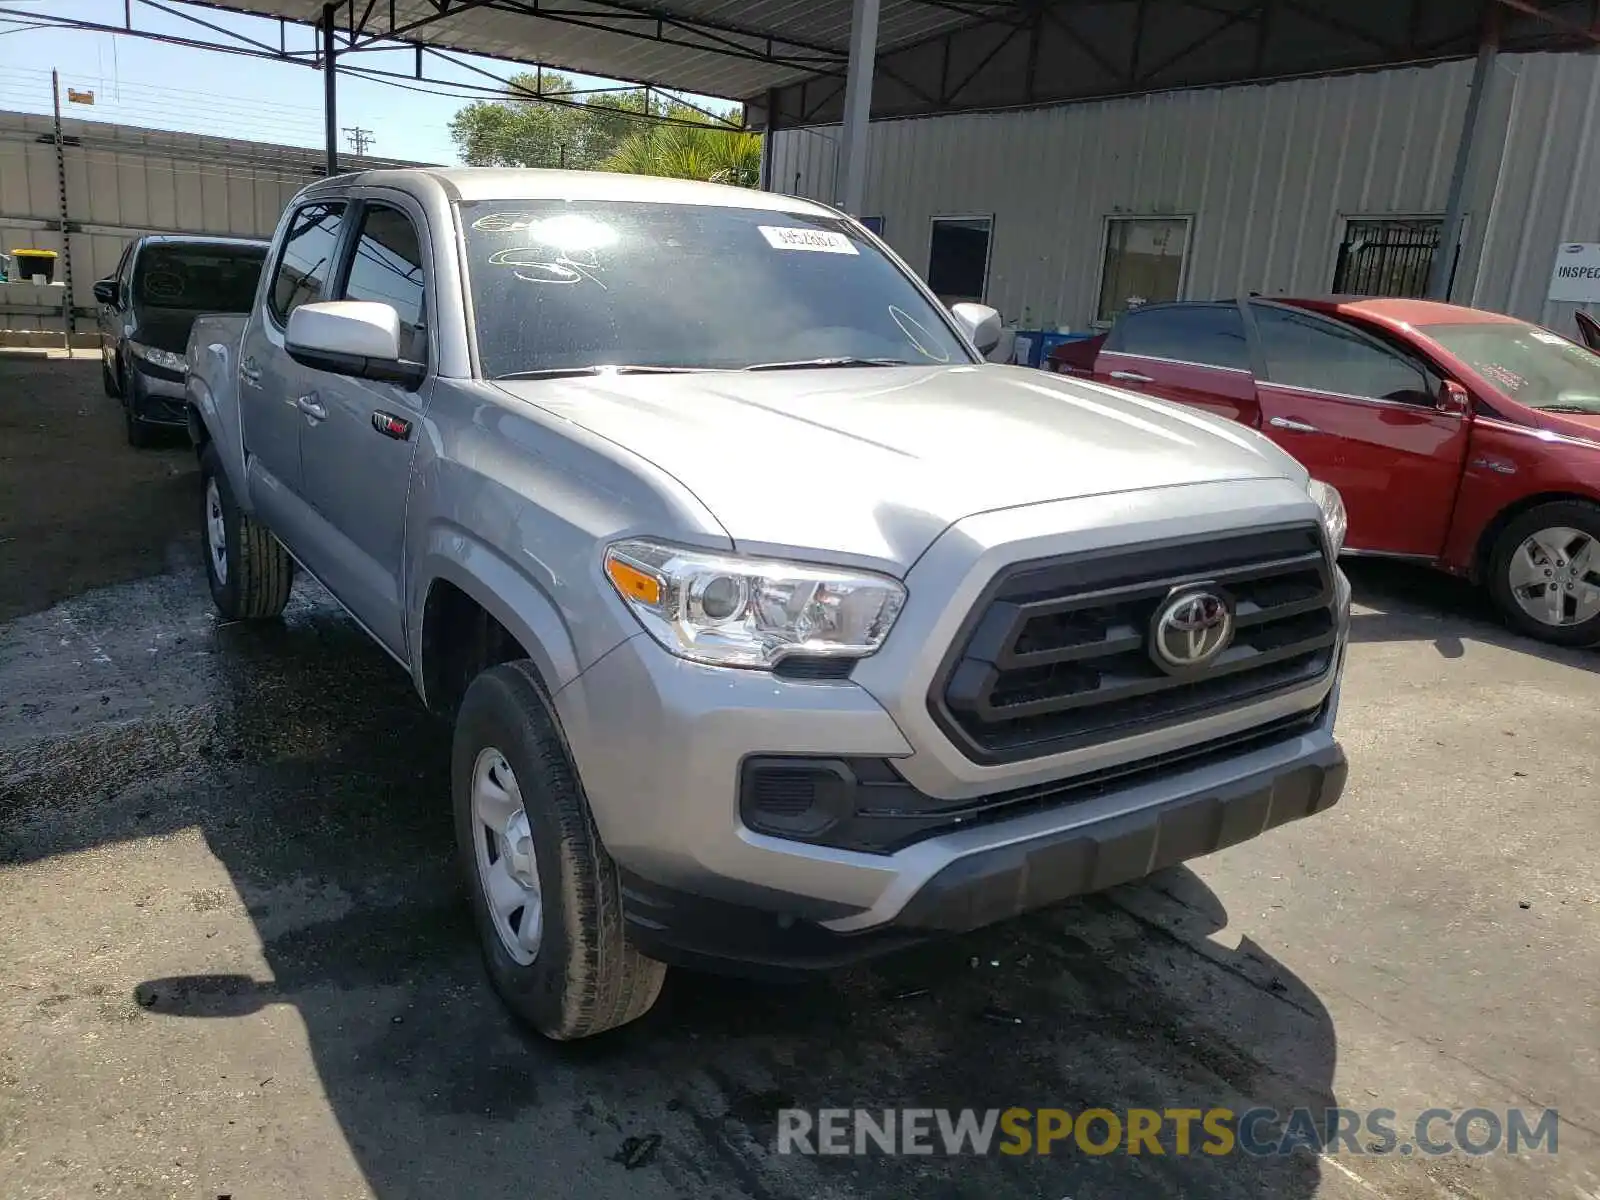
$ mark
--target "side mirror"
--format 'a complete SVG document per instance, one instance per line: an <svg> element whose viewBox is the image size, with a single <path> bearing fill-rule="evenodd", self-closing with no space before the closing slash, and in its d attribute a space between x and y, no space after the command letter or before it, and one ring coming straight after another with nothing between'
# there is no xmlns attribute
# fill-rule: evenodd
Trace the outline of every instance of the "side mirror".
<svg viewBox="0 0 1600 1200"><path fill-rule="evenodd" d="M981 354L988 355L999 343L1001 336L1001 320L998 311L987 305L962 301L952 306L950 311L965 334Z"/></svg>
<svg viewBox="0 0 1600 1200"><path fill-rule="evenodd" d="M1471 397L1465 387L1456 381L1447 379L1441 383L1435 405L1436 410L1442 413L1459 416L1464 418L1471 415Z"/></svg>
<svg viewBox="0 0 1600 1200"><path fill-rule="evenodd" d="M104 305L113 306L117 304L119 296L119 285L117 279L109 278L95 282L92 289L95 300Z"/></svg>
<svg viewBox="0 0 1600 1200"><path fill-rule="evenodd" d="M390 304L364 301L333 301L303 304L291 313L285 337L285 349L293 360L315 370L399 384L410 389L420 384L426 373L426 364L407 361L400 356L401 328L398 313Z"/></svg>

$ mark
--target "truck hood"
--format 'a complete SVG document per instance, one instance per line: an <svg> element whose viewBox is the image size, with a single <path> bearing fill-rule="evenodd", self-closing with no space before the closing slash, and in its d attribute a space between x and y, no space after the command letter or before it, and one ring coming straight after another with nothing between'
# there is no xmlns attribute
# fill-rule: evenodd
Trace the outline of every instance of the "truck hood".
<svg viewBox="0 0 1600 1200"><path fill-rule="evenodd" d="M1094 384L1019 367L965 365L938 367L865 368L606 376L502 382L496 386L628 449L675 477L712 512L742 551L766 553L812 548L906 568L951 524L975 513L1062 499L1227 480L1301 477L1305 471L1263 437L1227 421Z"/></svg>

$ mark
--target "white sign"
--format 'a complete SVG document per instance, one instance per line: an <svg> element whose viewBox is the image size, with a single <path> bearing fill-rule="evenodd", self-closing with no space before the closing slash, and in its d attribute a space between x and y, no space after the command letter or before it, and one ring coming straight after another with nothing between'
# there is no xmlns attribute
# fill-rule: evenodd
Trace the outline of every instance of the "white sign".
<svg viewBox="0 0 1600 1200"><path fill-rule="evenodd" d="M806 228L758 226L759 230L772 247L779 249L857 255L858 251L846 236L838 232Z"/></svg>
<svg viewBox="0 0 1600 1200"><path fill-rule="evenodd" d="M1554 301L1585 303L1600 303L1600 243L1565 243L1558 248L1547 299Z"/></svg>

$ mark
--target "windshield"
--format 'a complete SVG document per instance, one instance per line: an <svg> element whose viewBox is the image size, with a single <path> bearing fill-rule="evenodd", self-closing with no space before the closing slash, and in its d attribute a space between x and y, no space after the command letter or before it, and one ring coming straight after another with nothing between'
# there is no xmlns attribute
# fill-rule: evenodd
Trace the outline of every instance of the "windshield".
<svg viewBox="0 0 1600 1200"><path fill-rule="evenodd" d="M1422 327L1421 332L1462 360L1502 394L1532 408L1556 412L1600 413L1600 357L1555 333L1524 323L1476 323Z"/></svg>
<svg viewBox="0 0 1600 1200"><path fill-rule="evenodd" d="M164 245L147 246L138 256L133 289L137 303L149 306L211 312L247 312L252 306L266 248Z"/></svg>
<svg viewBox="0 0 1600 1200"><path fill-rule="evenodd" d="M488 378L612 365L728 370L831 358L838 365L970 362L969 354L940 314L893 262L839 219L760 210L632 202L554 201L465 202L461 207L481 369Z"/></svg>

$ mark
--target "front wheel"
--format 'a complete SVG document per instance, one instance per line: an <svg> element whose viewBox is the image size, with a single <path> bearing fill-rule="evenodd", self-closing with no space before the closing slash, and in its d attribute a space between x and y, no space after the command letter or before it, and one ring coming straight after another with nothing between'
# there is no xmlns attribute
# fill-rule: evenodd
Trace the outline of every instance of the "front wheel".
<svg viewBox="0 0 1600 1200"><path fill-rule="evenodd" d="M1600 507L1583 501L1559 501L1538 506L1510 521L1500 534L1490 557L1489 589L1498 607L1512 627L1536 639L1563 646L1589 646L1600 642Z"/></svg>
<svg viewBox="0 0 1600 1200"><path fill-rule="evenodd" d="M452 785L458 845L488 973L497 992L514 1013L551 1040L573 1040L597 1034L639 1018L653 1006L663 982L666 967L639 954L625 934L617 867L603 846L532 665L524 660L490 668L470 684L457 717L452 753Z"/></svg>
<svg viewBox="0 0 1600 1200"><path fill-rule="evenodd" d="M214 445L208 444L201 455L202 512L202 547L210 592L219 611L229 620L266 619L278 617L287 604L293 580L293 560L269 530L239 510Z"/></svg>

